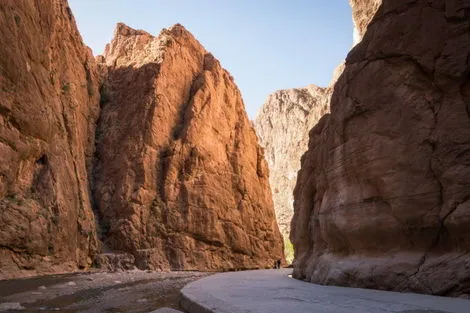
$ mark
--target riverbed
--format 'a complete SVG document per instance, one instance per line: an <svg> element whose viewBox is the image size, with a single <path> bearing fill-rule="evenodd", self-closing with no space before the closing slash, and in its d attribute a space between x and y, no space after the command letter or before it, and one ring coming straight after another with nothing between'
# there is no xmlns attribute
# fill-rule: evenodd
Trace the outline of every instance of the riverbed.
<svg viewBox="0 0 470 313"><path fill-rule="evenodd" d="M147 313L162 307L167 307L179 309L179 290L188 283L208 275L207 273L191 272L175 272L167 273L139 271L134 271L107 273L88 273L56 275L26 279L0 281L0 312L46 313L51 312L74 313Z"/></svg>

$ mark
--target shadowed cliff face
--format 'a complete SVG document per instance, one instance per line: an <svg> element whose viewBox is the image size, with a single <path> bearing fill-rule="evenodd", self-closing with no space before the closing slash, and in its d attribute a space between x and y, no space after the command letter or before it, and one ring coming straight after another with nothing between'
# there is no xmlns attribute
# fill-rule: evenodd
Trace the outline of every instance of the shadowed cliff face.
<svg viewBox="0 0 470 313"><path fill-rule="evenodd" d="M348 56L344 72L336 84L331 104L331 114L324 117L310 132L309 149L303 157L295 191L295 213L292 223L291 238L296 248L295 277L318 283L407 291L453 296L468 296L470 272L469 232L470 220L470 116L469 112L470 88L468 56L470 52L470 5L457 1L391 1L384 1L368 28L363 39Z"/></svg>
<svg viewBox="0 0 470 313"><path fill-rule="evenodd" d="M106 232L106 242L112 249L130 251L135 255L139 267L161 269L198 269L215 270L272 266L275 259L282 259L282 240L276 224L268 181L268 171L255 134L247 118L240 94L231 77L209 53L180 24L161 32L157 38L119 23L113 40L107 47L102 63L106 78L107 101L103 104L99 124L95 176L96 182L95 197Z"/></svg>
<svg viewBox="0 0 470 313"><path fill-rule="evenodd" d="M96 249L95 228L89 194L89 176L94 145L94 129L99 107L99 90L95 62L90 52L83 44L66 1L53 0L35 1L21 1L5 0L0 3L0 210L0 279L41 273L71 271L80 268L87 268Z"/></svg>

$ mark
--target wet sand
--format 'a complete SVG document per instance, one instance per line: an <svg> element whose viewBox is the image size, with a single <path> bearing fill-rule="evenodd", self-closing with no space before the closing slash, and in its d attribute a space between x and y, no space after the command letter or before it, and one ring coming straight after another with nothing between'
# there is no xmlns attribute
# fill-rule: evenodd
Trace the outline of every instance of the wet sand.
<svg viewBox="0 0 470 313"><path fill-rule="evenodd" d="M53 312L74 313L147 313L162 307L168 307L179 309L179 290L188 283L209 275L205 273L191 272L179 272L165 273L138 271L129 271L127 272L56 275L36 278L0 281L0 312L12 312L43 313Z"/></svg>

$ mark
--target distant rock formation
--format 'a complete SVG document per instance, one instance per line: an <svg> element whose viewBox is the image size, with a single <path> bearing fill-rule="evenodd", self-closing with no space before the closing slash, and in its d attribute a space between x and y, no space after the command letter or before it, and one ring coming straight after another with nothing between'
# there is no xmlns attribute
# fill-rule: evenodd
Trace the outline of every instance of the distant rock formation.
<svg viewBox="0 0 470 313"><path fill-rule="evenodd" d="M268 170L254 131L247 118L240 94L231 77L209 53L182 26L177 25L155 37L119 23L115 38L97 64L90 50L83 44L67 1L60 0L23 1L4 0L0 2L0 208L0 279L40 274L72 271L89 268L94 260L102 266L115 269L132 268L134 259L138 267L147 269L218 270L270 267L283 255L282 241L275 219L268 179ZM100 244L96 236L98 228L102 240L113 251L99 256ZM92 206L98 214L96 222Z"/></svg>
<svg viewBox="0 0 470 313"><path fill-rule="evenodd" d="M22 1L4 0L0 5L0 107L0 279L52 272L63 272L89 268L92 262L91 257L97 249L94 218L89 193L90 172L94 146L94 131L99 109L99 83L95 62L90 50L84 46L67 2L57 0L42 0L40 6L35 1Z"/></svg>
<svg viewBox="0 0 470 313"><path fill-rule="evenodd" d="M270 184L272 191L276 217L281 232L285 238L289 238L290 226L294 211L293 205L294 199L293 193L296 182L302 155L308 150L309 132L329 110L334 85L341 75L345 66L344 61L334 70L332 79L328 87L322 88L315 85L310 85L305 88L296 88L277 91L269 96L255 118L254 126L260 141L261 146L265 149L265 155L270 171ZM349 0L353 11L354 33L354 44L360 42L372 18L381 4L381 0Z"/></svg>
<svg viewBox="0 0 470 313"><path fill-rule="evenodd" d="M290 225L293 214L293 192L297 178L297 173L300 168L300 159L308 147L308 134L310 130L319 120L325 114L329 112L329 101L331 90L311 85L305 88L281 90L271 94L257 115L254 124L261 144L265 150L265 155L270 171L270 180L276 216L281 233L287 238L289 237Z"/></svg>
<svg viewBox="0 0 470 313"><path fill-rule="evenodd" d="M325 116L311 131L308 152L304 155L295 191L295 213L292 223L291 237L296 249L294 277L318 283L425 293L449 296L470 296L470 231L470 87L468 56L470 52L470 5L455 1L403 1L385 0L367 29L363 39L348 55L344 72L336 84L331 103L331 114Z"/></svg>
<svg viewBox="0 0 470 313"><path fill-rule="evenodd" d="M106 233L106 243L114 250L130 251L136 257L137 267L154 269L189 270L195 269L218 270L271 267L275 260L282 259L283 251L281 238L275 219L268 179L268 170L255 133L246 115L240 93L229 74L209 52L180 24L164 30L156 37L119 23L115 32L115 37L107 47L102 60L106 75L106 100L102 107L97 138L97 157L95 169L95 198Z"/></svg>

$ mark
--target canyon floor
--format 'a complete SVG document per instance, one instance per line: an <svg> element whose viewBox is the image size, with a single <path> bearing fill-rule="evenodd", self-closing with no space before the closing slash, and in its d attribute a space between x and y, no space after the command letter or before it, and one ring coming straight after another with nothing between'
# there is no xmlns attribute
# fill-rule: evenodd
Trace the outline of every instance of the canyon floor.
<svg viewBox="0 0 470 313"><path fill-rule="evenodd" d="M209 274L194 272L179 272L163 273L139 271L130 271L128 272L102 273L90 273L59 275L22 279L0 281L0 312L21 312L34 313L38 312L45 313L51 312L74 313L147 313L162 307L179 308L180 289L185 285Z"/></svg>
<svg viewBox="0 0 470 313"><path fill-rule="evenodd" d="M337 313L469 313L470 300L458 298L448 298L417 294L317 285L290 278L291 268L281 270L263 270L222 273L213 275L195 272L179 272L163 273L140 271L134 271L110 273L82 273L0 281L0 312L10 312L45 313L54 312L77 313L148 313L163 307L176 309L192 313L290 313L294 312Z"/></svg>
<svg viewBox="0 0 470 313"><path fill-rule="evenodd" d="M318 313L470 313L470 300L458 298L441 297L417 294L392 292L376 290L317 285L294 279L289 277L293 270L287 269L281 270L265 270L223 273L210 276L191 283L184 287L181 292L183 297L182 304L183 308L190 313L291 313L295 312L300 313L312 312Z"/></svg>

